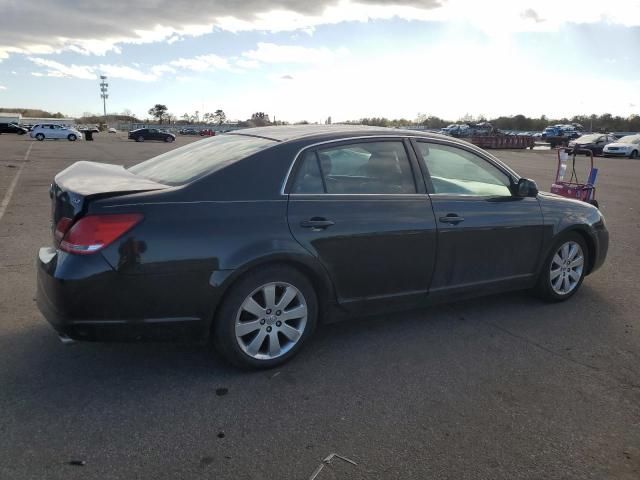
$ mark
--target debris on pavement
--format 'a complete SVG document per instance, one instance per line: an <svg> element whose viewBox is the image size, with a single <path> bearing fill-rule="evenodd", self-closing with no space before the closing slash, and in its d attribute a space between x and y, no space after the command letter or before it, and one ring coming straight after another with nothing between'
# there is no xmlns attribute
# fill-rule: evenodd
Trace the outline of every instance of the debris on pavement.
<svg viewBox="0 0 640 480"><path fill-rule="evenodd" d="M340 459L355 466L357 466L356 462L352 460L340 455L336 453L332 453L325 458L324 458L320 464L309 478L309 480L315 480L326 465L330 465L332 460L336 458Z"/></svg>

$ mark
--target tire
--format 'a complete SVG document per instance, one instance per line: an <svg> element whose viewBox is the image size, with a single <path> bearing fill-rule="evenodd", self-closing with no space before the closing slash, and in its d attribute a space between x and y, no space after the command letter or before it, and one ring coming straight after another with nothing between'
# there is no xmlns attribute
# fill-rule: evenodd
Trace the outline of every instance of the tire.
<svg viewBox="0 0 640 480"><path fill-rule="evenodd" d="M237 367L259 369L272 368L287 361L296 354L313 333L317 324L318 308L317 296L312 284L307 277L291 267L280 265L275 265L247 273L231 286L224 298L216 316L212 330L214 347L225 359ZM272 291L273 301L268 303L265 291ZM288 312L289 319L280 322L277 318L284 318ZM247 308L252 309L256 313L250 313ZM287 304L277 305L279 301Z"/></svg>
<svg viewBox="0 0 640 480"><path fill-rule="evenodd" d="M587 246L582 236L577 233L569 232L558 239L554 244L542 267L536 288L537 295L546 301L555 302L565 301L575 294L579 289L584 279L589 259L589 254ZM581 258L582 262L579 266L571 267L572 264ZM574 246L580 247L578 251L572 256ZM566 259L572 263L566 264L558 262ZM555 274L555 281L551 278ZM580 275L577 279L575 274Z"/></svg>
<svg viewBox="0 0 640 480"><path fill-rule="evenodd" d="M170 143L174 141L173 137L169 136L168 136L166 137L165 138L165 142Z"/></svg>
<svg viewBox="0 0 640 480"><path fill-rule="evenodd" d="M141 135L136 138L136 142L144 142L145 140L144 136Z"/></svg>
<svg viewBox="0 0 640 480"><path fill-rule="evenodd" d="M77 136L74 134L69 134L67 138L68 138L69 141L73 141L72 142L77 140Z"/></svg>
<svg viewBox="0 0 640 480"><path fill-rule="evenodd" d="M35 138L39 141L43 141L45 139L45 135L41 133L37 133L39 134L36 134Z"/></svg>
<svg viewBox="0 0 640 480"><path fill-rule="evenodd" d="M637 150L633 150L630 155L629 157L630 159L634 159L638 158L638 152Z"/></svg>

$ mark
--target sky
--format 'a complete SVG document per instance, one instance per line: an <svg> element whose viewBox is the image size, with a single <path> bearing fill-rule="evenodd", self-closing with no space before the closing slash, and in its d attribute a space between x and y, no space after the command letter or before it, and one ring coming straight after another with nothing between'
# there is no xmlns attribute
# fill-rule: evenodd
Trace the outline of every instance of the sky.
<svg viewBox="0 0 640 480"><path fill-rule="evenodd" d="M242 0L158 0L91 2L79 0L0 0L0 107L40 108L73 116L102 112L98 76L107 75L109 84L108 113L121 113L127 109L143 119L154 104L164 103L175 116L224 109L228 118L242 120L261 110L278 120L322 122L331 115L333 122L376 116L413 119L420 113L454 120L466 115L491 117L518 114L555 117L608 113L625 116L640 114L640 0L357 0Z"/></svg>

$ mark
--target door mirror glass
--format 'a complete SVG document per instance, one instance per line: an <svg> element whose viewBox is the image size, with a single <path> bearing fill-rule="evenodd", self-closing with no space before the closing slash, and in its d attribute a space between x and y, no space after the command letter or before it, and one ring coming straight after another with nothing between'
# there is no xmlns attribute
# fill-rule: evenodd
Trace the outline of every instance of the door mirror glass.
<svg viewBox="0 0 640 480"><path fill-rule="evenodd" d="M537 196L538 192L537 184L532 180L524 178L520 178L516 186L516 196L521 197L533 197Z"/></svg>

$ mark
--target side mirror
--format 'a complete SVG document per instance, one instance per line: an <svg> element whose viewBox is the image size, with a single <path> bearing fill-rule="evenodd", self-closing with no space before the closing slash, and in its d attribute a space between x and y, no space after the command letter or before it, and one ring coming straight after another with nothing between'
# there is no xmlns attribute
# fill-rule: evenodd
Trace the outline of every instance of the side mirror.
<svg viewBox="0 0 640 480"><path fill-rule="evenodd" d="M516 192L516 196L521 197L536 197L538 193L538 189L536 183L532 180L525 178L520 178L515 188Z"/></svg>

